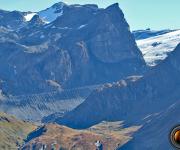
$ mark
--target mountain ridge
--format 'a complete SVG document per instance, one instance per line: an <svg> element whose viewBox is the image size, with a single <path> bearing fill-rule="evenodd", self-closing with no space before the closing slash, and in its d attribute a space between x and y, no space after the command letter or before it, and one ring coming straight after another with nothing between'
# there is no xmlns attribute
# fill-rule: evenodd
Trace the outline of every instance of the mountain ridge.
<svg viewBox="0 0 180 150"><path fill-rule="evenodd" d="M17 12L21 16L20 19L15 14L14 18L10 15L10 22L6 24L0 22L0 26L3 26L6 32L0 32L3 36L0 40L0 45L1 49L0 54L1 61L0 67L3 68L0 72L0 77L3 81L1 86L3 91L12 95L18 95L38 93L57 90L60 87L66 89L90 85L97 84L101 84L118 80L124 77L136 74L143 74L146 66L141 53L136 44L133 36L129 30L129 26L125 19L122 11L116 3L104 9L99 9L93 5L72 6L64 5L62 8L57 4L59 8L64 10L62 15L57 17L55 20L48 24L44 24L43 20L37 15L33 17L31 21L24 21L23 13ZM53 86L47 81L51 81L59 86ZM1 14L0 14L3 18L2 21L7 18ZM9 24L13 24L13 28L9 27ZM7 15L13 13L8 11ZM103 19L103 23L99 20Z"/></svg>
<svg viewBox="0 0 180 150"><path fill-rule="evenodd" d="M178 89L180 81L179 76L180 70L178 66L180 63L178 58L180 55L180 43L166 60L161 63L156 67L152 69L140 79L133 83L127 84L123 87L111 87L108 89L103 90L99 92L97 91L90 95L85 101L72 111L66 114L62 119L56 120L57 123L64 124L71 127L76 128L85 128L101 121L102 120L114 121L119 120L123 120L128 123L136 122L142 123L141 119L147 115L161 111L166 108L173 103L175 103L175 100L179 98L178 94L179 90ZM171 92L171 95L167 94Z"/></svg>

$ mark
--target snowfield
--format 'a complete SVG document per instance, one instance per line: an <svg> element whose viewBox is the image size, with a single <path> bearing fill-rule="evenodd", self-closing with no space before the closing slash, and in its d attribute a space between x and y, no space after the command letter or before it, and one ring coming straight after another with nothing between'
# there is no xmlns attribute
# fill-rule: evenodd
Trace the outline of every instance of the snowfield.
<svg viewBox="0 0 180 150"><path fill-rule="evenodd" d="M24 16L24 17L26 21L30 21L36 14L37 16L37 13L28 13L28 14Z"/></svg>
<svg viewBox="0 0 180 150"><path fill-rule="evenodd" d="M58 17L62 16L63 14L63 5L62 8L59 9L61 9L58 13L56 8L49 8L45 10L39 12L38 14L43 21L47 23L51 23L53 21Z"/></svg>
<svg viewBox="0 0 180 150"><path fill-rule="evenodd" d="M58 17L59 17L63 15L63 8L65 4L63 3L57 3L57 4L52 6L52 7L46 9L39 12L35 12L27 13L24 17L26 21L30 21L35 15L39 15L42 20L46 23L47 23L47 24L52 22Z"/></svg>
<svg viewBox="0 0 180 150"><path fill-rule="evenodd" d="M157 65L160 61L165 59L167 57L169 52L173 51L180 41L180 30L175 30L177 31L171 31L171 32L156 36L140 40L136 40L138 46L142 52L144 58L148 66L153 66Z"/></svg>

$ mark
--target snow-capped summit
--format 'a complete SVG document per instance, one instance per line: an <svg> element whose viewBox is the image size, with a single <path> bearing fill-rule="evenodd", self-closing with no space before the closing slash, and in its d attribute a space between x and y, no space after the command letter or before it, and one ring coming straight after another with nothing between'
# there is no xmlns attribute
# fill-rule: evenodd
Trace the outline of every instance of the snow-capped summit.
<svg viewBox="0 0 180 150"><path fill-rule="evenodd" d="M138 37L134 36L136 37L136 41L138 46L142 52L145 60L146 62L149 66L153 66L157 65L160 61L164 60L168 55L169 52L173 51L176 46L180 43L180 30L164 30L160 31L148 31L148 33L150 36L148 39L147 36L144 36L144 39L138 39L139 35ZM141 31L141 35L148 35L146 29L144 32L145 34Z"/></svg>
<svg viewBox="0 0 180 150"><path fill-rule="evenodd" d="M59 9L61 9L65 6L67 6L67 4L63 2L57 2L59 3L54 3L56 4L52 5L52 8L54 8L58 10Z"/></svg>
<svg viewBox="0 0 180 150"><path fill-rule="evenodd" d="M30 21L35 15L39 15L42 20L46 23L49 23L55 20L55 19L63 14L63 7L68 5L64 4L66 3L60 2L58 3L57 3L46 9L38 12L29 12L25 13L24 17L26 21Z"/></svg>
<svg viewBox="0 0 180 150"><path fill-rule="evenodd" d="M24 15L25 21L29 21L38 13L33 12L28 12Z"/></svg>
<svg viewBox="0 0 180 150"><path fill-rule="evenodd" d="M67 5L66 4L62 2L60 2L55 4L49 8L46 9L39 12L38 13L38 14L41 18L43 20L47 23L49 23L53 21L58 17L62 15L63 15L63 7Z"/></svg>

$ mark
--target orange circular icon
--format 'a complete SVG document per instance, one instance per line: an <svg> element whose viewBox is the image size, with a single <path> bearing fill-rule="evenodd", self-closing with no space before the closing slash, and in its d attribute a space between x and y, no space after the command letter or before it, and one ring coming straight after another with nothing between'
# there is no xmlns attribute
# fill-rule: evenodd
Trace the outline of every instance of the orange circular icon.
<svg viewBox="0 0 180 150"><path fill-rule="evenodd" d="M176 131L174 135L174 139L176 143L180 144L180 130L179 130L177 131Z"/></svg>
<svg viewBox="0 0 180 150"><path fill-rule="evenodd" d="M170 134L170 140L172 145L176 148L180 149L180 126L175 126L177 127L173 128Z"/></svg>

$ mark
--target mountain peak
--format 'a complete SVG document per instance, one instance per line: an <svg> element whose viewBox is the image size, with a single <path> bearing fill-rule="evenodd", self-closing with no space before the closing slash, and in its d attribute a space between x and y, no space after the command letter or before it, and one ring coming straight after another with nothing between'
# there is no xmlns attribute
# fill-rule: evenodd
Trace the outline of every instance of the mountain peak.
<svg viewBox="0 0 180 150"><path fill-rule="evenodd" d="M44 23L42 19L41 19L39 15L35 14L37 15L34 15L30 22L31 25L43 25Z"/></svg>
<svg viewBox="0 0 180 150"><path fill-rule="evenodd" d="M53 6L52 4L52 8L58 9L62 9L65 5L68 5L66 3L62 2L57 2L59 3L55 3Z"/></svg>
<svg viewBox="0 0 180 150"><path fill-rule="evenodd" d="M115 22L118 22L118 20L123 20L121 21L125 23L126 22L124 17L124 13L123 12L119 6L119 4L117 3L115 3L111 5L106 8L105 11L112 17Z"/></svg>
<svg viewBox="0 0 180 150"><path fill-rule="evenodd" d="M62 15L63 15L63 10L64 6L68 6L64 3L62 2L58 2L60 3L57 3L46 9L39 12L38 13L38 14L42 20L43 20L47 23L49 23L55 20L56 20L56 18Z"/></svg>
<svg viewBox="0 0 180 150"><path fill-rule="evenodd" d="M119 4L117 3L115 3L111 5L106 8L107 9L120 9L119 6Z"/></svg>

